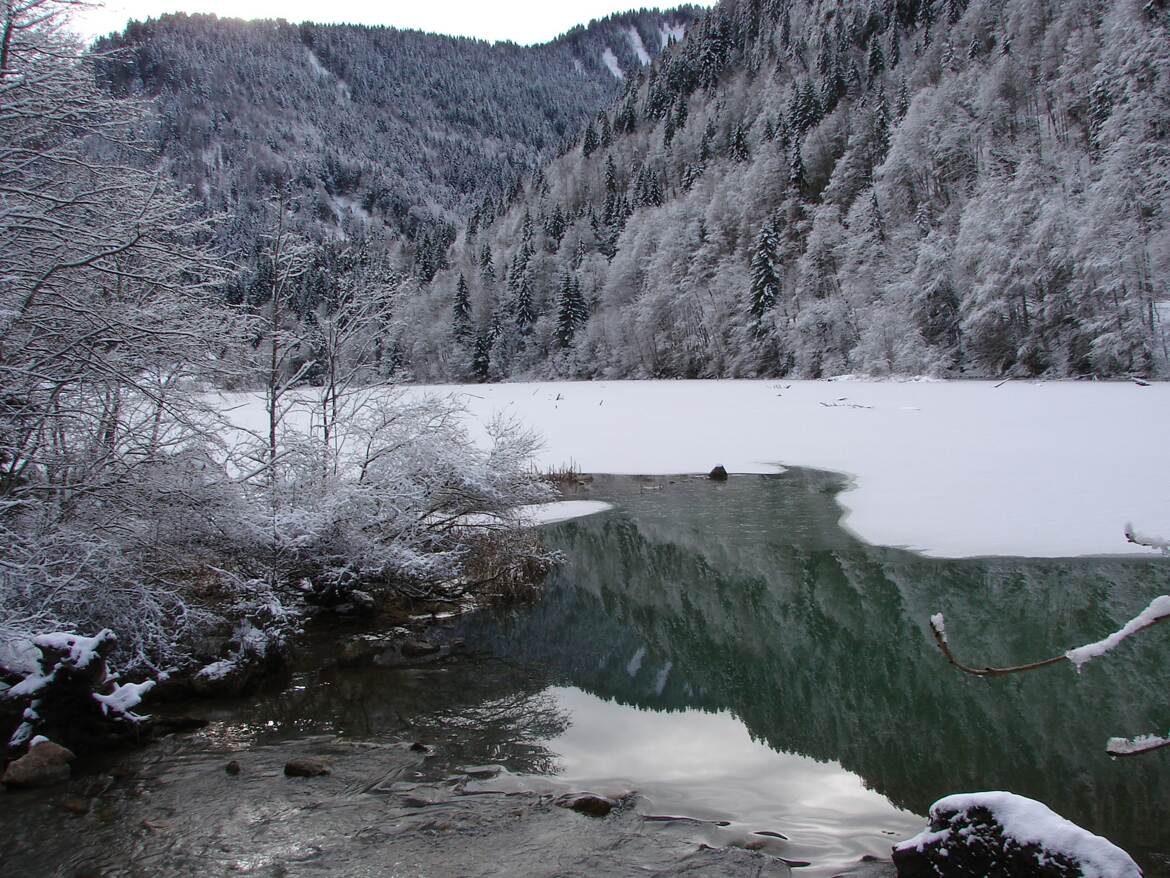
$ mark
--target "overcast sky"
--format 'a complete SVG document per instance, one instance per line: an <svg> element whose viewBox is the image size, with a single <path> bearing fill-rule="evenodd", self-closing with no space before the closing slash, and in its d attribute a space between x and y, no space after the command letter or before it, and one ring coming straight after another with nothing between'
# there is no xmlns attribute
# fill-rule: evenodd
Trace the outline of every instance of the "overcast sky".
<svg viewBox="0 0 1170 878"><path fill-rule="evenodd" d="M256 18L283 18L291 22L303 21L381 24L453 35L472 36L494 41L509 40L523 44L546 42L576 25L617 12L652 4L653 0L485 0L338 0L330 3L306 0L109 0L103 8L88 10L76 17L75 29L87 38L122 29L129 19L144 19L173 11L210 12L223 17ZM715 0L694 0L697 5L712 6Z"/></svg>

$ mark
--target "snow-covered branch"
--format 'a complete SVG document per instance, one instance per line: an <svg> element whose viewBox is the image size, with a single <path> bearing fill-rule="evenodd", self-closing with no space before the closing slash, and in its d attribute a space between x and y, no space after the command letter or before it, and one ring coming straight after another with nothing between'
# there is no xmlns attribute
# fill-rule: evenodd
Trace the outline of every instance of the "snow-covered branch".
<svg viewBox="0 0 1170 878"><path fill-rule="evenodd" d="M930 625L935 641L949 662L963 672L980 677L1002 676L1035 670L1069 661L1079 671L1087 662L1105 655L1133 636L1170 618L1170 594L1155 597L1144 610L1119 629L1101 640L1068 650L1060 655L1021 665L1000 667L974 667L959 661L950 648L943 613L930 616ZM1133 738L1111 738L1106 751L1115 756L1127 756L1143 754L1170 745L1170 738L1153 735L1146 735Z"/></svg>
<svg viewBox="0 0 1170 878"><path fill-rule="evenodd" d="M1127 523L1125 529L1125 535L1128 542L1134 544L1156 549L1165 554L1170 554L1170 539L1154 536L1140 534L1134 530L1132 523Z"/></svg>

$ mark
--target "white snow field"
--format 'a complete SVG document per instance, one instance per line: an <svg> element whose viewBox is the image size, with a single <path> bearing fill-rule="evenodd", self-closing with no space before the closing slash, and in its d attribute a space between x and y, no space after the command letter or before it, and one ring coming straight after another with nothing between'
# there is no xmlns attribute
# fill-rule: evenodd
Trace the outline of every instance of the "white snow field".
<svg viewBox="0 0 1170 878"><path fill-rule="evenodd" d="M1128 543L1123 532L1129 521L1139 533L1170 536L1170 383L1075 382L698 380L692 381L553 382L413 387L408 392L453 394L466 404L477 436L494 414L514 415L545 437L538 464L544 469L573 465L583 473L666 474L705 473L719 463L732 473L769 473L788 465L834 470L851 477L851 487L841 495L845 526L871 544L905 547L936 558L999 555L1050 557L1153 552ZM258 401L236 409L233 419L258 427Z"/></svg>

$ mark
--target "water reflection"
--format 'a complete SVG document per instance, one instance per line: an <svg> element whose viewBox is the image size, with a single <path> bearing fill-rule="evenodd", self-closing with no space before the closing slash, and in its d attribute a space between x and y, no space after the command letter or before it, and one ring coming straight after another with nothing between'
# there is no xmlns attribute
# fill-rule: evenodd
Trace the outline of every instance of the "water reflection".
<svg viewBox="0 0 1170 878"><path fill-rule="evenodd" d="M1151 865L1161 862L1170 846L1170 802L1165 797L1170 765L1164 758L1112 762L1102 751L1107 737L1167 728L1170 662L1165 638L1155 631L1076 675L1069 666L990 682L965 677L950 670L930 641L926 620L933 611L945 610L956 652L975 661L1010 662L1038 657L1108 633L1170 586L1170 566L1163 559L987 560L942 561L860 543L839 528L833 476L792 470L780 477L734 479L724 484L689 479L659 480L652 493L632 479L599 479L591 493L618 505L617 511L551 528L548 536L569 557L540 605L502 619L471 619L464 634L479 648L549 670L555 680L617 702L658 711L695 709L737 716L752 738L773 750L840 764L899 807L921 814L937 796L956 790L1005 788L1043 800L1073 820L1112 838Z"/></svg>
<svg viewBox="0 0 1170 878"><path fill-rule="evenodd" d="M66 790L0 797L0 820L13 829L3 874L386 874L401 863L405 874L492 874L497 861L517 875L549 875L549 852L560 852L564 870L606 874L618 843L635 875L699 844L761 846L770 854L815 864L802 873L829 876L866 853L886 856L891 839L917 831L929 802L950 791L1004 788L1036 798L1131 850L1151 876L1168 874L1170 758L1111 761L1102 752L1106 737L1169 727L1170 653L1164 632L1153 631L1077 675L1064 666L1017 678L978 681L953 671L933 646L926 623L931 612L945 610L954 649L969 660L1004 663L1035 658L1109 632L1170 586L1167 560L933 560L861 544L838 527L837 479L822 473L791 471L780 477L670 480L598 479L589 493L618 509L546 530L567 558L540 602L502 615L477 615L458 623L471 655L414 669L337 668L338 631L318 631L292 678L248 700L181 706L211 719L208 730L127 755L108 791L95 793L93 777L80 777ZM644 824L628 812L610 822L563 823L523 798L465 794L525 789L554 792L583 788L611 794L636 787L642 815L682 815L712 822ZM284 778L281 766L292 756L325 757L334 773L304 784ZM749 859L712 863L721 874L757 874L760 864ZM61 795L84 798L92 810L82 819L61 808ZM238 778L222 770L229 757L244 765ZM428 754L409 749L414 740L431 746Z"/></svg>

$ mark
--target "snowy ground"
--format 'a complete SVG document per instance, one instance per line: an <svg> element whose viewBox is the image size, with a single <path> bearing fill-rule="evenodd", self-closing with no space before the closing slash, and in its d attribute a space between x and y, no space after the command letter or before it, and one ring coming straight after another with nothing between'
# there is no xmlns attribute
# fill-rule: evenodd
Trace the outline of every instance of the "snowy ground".
<svg viewBox="0 0 1170 878"><path fill-rule="evenodd" d="M940 558L988 555L1063 556L1151 551L1127 544L1122 530L1129 521L1139 533L1170 535L1170 384L1067 382L884 382L840 380L836 381L704 381L552 383L450 386L413 389L456 394L480 423L498 412L516 415L544 436L541 467L573 465L582 472L648 474L704 473L720 463L733 473L770 473L785 465L815 467L849 474L854 485L839 498L847 510L844 524L870 543L906 547ZM248 404L233 417L252 422L256 407Z"/></svg>

